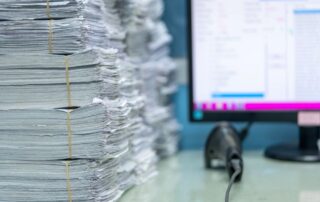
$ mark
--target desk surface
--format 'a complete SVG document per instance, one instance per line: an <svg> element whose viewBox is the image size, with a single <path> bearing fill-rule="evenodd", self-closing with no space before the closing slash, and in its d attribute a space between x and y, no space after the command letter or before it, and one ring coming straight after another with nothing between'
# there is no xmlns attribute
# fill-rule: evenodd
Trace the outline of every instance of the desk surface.
<svg viewBox="0 0 320 202"><path fill-rule="evenodd" d="M275 161L264 158L261 152L247 152L244 154L245 168L242 183L235 185L231 191L230 202L313 202L320 202L320 164L306 164ZM159 175L150 181L127 192L120 202L223 202L228 180L226 172L220 171L209 171L204 169L203 162L203 157L201 152L183 152L178 155L163 161L159 163Z"/></svg>

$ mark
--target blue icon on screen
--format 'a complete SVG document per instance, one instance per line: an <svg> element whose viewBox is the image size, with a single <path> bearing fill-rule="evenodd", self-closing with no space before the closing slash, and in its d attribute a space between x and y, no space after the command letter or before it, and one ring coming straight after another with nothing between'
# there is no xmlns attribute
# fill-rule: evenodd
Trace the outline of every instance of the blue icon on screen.
<svg viewBox="0 0 320 202"><path fill-rule="evenodd" d="M204 115L202 111L196 110L195 112L194 110L193 116L195 120L202 120Z"/></svg>

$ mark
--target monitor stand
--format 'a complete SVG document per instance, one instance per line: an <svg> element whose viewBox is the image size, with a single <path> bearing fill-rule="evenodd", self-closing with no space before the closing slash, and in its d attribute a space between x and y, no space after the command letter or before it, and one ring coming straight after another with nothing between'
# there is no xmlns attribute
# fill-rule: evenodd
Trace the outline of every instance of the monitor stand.
<svg viewBox="0 0 320 202"><path fill-rule="evenodd" d="M299 145L293 146L295 145L280 145L272 146L266 149L265 154L265 156L273 159L290 161L303 162L320 162L320 127L300 127L300 140Z"/></svg>

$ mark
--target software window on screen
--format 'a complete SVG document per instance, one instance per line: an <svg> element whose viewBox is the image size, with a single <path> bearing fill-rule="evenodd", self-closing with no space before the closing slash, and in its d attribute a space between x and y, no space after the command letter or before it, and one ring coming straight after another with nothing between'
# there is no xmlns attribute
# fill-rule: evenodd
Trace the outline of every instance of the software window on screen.
<svg viewBox="0 0 320 202"><path fill-rule="evenodd" d="M192 12L193 24L193 63L194 67L193 80L194 104L203 106L207 110L309 110L320 109L320 0L315 0L193 0Z"/></svg>

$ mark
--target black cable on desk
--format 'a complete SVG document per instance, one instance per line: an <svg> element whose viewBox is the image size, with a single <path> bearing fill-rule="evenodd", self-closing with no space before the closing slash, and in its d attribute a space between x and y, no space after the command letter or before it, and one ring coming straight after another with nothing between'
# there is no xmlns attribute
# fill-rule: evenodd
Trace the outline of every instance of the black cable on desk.
<svg viewBox="0 0 320 202"><path fill-rule="evenodd" d="M230 162L232 163L234 170L234 172L231 177L229 183L225 196L225 202L229 202L229 197L231 189L237 178L241 173L242 171L240 164L241 162L237 159L235 159Z"/></svg>
<svg viewBox="0 0 320 202"><path fill-rule="evenodd" d="M243 142L246 138L248 135L251 128L253 124L253 121L249 121L245 127L241 130L239 134L240 136L241 141Z"/></svg>

